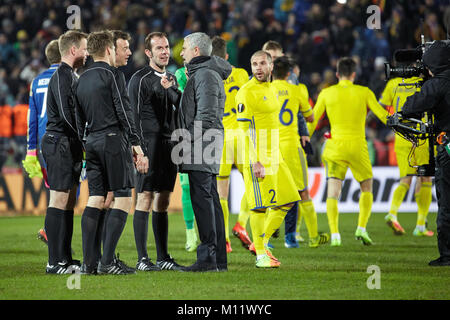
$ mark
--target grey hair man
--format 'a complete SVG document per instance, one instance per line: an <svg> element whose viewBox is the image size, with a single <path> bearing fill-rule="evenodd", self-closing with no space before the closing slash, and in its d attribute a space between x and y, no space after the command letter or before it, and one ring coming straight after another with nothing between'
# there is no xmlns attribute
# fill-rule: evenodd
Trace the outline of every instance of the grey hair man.
<svg viewBox="0 0 450 320"><path fill-rule="evenodd" d="M185 37L181 54L185 64L188 80L181 100L179 112L180 127L188 131L191 137L190 152L186 152L183 158L188 160L180 164L180 171L188 174L189 178L191 199L198 228L201 243L197 249L197 260L193 265L183 268L183 271L227 271L227 265L224 220L217 189L216 177L219 172L220 161L223 144L223 128L222 119L226 95L225 94L223 80L227 79L232 70L231 65L223 59L216 56L210 56L212 49L212 42L208 35L201 33L194 33ZM214 131L214 142L218 147L208 156L210 138L205 137Z"/></svg>

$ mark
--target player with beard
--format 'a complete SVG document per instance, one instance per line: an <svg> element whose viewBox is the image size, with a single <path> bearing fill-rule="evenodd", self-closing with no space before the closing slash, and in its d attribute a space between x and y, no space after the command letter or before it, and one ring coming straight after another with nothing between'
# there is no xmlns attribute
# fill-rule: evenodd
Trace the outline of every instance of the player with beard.
<svg viewBox="0 0 450 320"><path fill-rule="evenodd" d="M82 157L82 146L78 138L74 112L74 89L78 81L74 70L83 66L87 57L87 35L81 31L70 30L59 37L59 48L61 56L61 64L54 73L49 83L47 101L47 116L48 120L45 133L41 143L43 157L47 167L47 176L50 189L50 197L45 220L45 229L47 233L49 258L45 273L51 274L62 274L70 272L81 264L72 258L71 245L73 230L73 210L76 200L76 193L80 178Z"/></svg>
<svg viewBox="0 0 450 320"><path fill-rule="evenodd" d="M135 239L138 256L137 269L143 271L178 270L180 267L168 253L168 216L167 211L177 175L177 168L171 159L171 135L174 128L174 117L175 105L178 105L179 94L172 89L166 90L161 85L161 78L167 78L175 80L175 76L166 72L166 67L169 63L170 51L169 43L166 34L159 32L152 32L145 38L145 53L149 59L149 65L136 72L130 80L128 90L132 107L134 111L137 127L144 139L150 166L147 174L139 174L136 187L137 195L137 201L133 221ZM147 244L149 212L152 207L152 224L157 254L156 266L148 257Z"/></svg>
<svg viewBox="0 0 450 320"><path fill-rule="evenodd" d="M252 211L250 215L250 222L254 247L257 256L256 267L261 268L272 268L281 266L279 261L271 253L267 245L271 236L280 226L287 212L300 198L296 185L290 171L281 154L279 147L279 110L276 91L269 81L273 66L271 55L263 51L256 51L251 58L251 63L253 78L240 88L235 99L237 107L237 120L243 133L244 144L243 165L245 187L248 204Z"/></svg>

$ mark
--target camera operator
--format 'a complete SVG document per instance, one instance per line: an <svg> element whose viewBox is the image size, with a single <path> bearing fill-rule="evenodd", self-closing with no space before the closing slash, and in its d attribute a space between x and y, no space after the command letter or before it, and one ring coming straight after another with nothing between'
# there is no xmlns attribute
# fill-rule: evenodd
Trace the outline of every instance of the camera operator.
<svg viewBox="0 0 450 320"><path fill-rule="evenodd" d="M434 132L438 133L442 132L446 133L445 137L437 148L435 181L436 187L436 193L438 201L437 231L438 235L438 247L440 255L438 259L429 262L429 266L450 266L450 150L446 151L446 147L450 142L450 41L435 41L422 56L423 62L432 77L424 83L421 91L408 98L403 108L402 115L408 117L420 118L422 113L428 111L434 114L435 120Z"/></svg>

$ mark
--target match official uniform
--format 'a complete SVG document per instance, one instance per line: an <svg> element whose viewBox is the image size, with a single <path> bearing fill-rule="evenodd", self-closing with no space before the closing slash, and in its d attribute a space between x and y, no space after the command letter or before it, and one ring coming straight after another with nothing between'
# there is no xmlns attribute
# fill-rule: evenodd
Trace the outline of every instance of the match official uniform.
<svg viewBox="0 0 450 320"><path fill-rule="evenodd" d="M81 76L77 91L77 121L80 129L78 133L81 140L84 130L84 125L87 121L86 161L87 176L90 196L106 196L108 191L113 191L115 197L131 197L131 190L134 186L133 176L134 172L131 145L135 146L140 145L141 140L137 132L126 89L124 74L104 62L94 62Z"/></svg>
<svg viewBox="0 0 450 320"><path fill-rule="evenodd" d="M78 81L77 77L70 66L63 62L53 75L49 83L47 99L47 120L46 132L43 137L41 144L43 157L47 166L48 178L48 182L50 190L63 191L72 189L76 185L78 185L81 171L82 155L82 146L77 134L77 130L74 112L75 108L74 91Z"/></svg>
<svg viewBox="0 0 450 320"><path fill-rule="evenodd" d="M59 191L69 191L79 184L82 165L82 146L77 134L76 123L74 114L75 110L74 90L77 83L77 77L72 68L63 61L51 77L48 87L47 102L47 119L46 132L42 138L41 147L42 153L47 169L47 178L50 190ZM53 207L48 207L45 222L45 229L47 234L49 257L46 272L52 273L65 263L73 264L71 248L73 229L73 210L63 210ZM76 266L80 263L76 261Z"/></svg>
<svg viewBox="0 0 450 320"><path fill-rule="evenodd" d="M166 90L160 84L163 75L149 66L146 66L135 73L129 81L128 91L136 125L139 135L143 137L145 149L147 150L146 155L149 159L149 169L147 174L138 174L138 178L136 189L138 193L145 191L155 192L168 191L172 192L175 184L177 172L177 166L171 161L171 135L174 129L175 106L179 101L179 94L170 95L172 89ZM173 74L166 73L167 77L175 79Z"/></svg>

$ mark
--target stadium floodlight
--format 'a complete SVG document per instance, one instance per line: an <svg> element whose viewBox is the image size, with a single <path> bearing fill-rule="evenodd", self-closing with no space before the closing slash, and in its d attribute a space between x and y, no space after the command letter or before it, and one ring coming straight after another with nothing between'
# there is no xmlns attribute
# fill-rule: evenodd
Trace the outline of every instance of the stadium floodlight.
<svg viewBox="0 0 450 320"><path fill-rule="evenodd" d="M336 1L340 4L346 4L347 2L347 0L338 0Z"/></svg>

